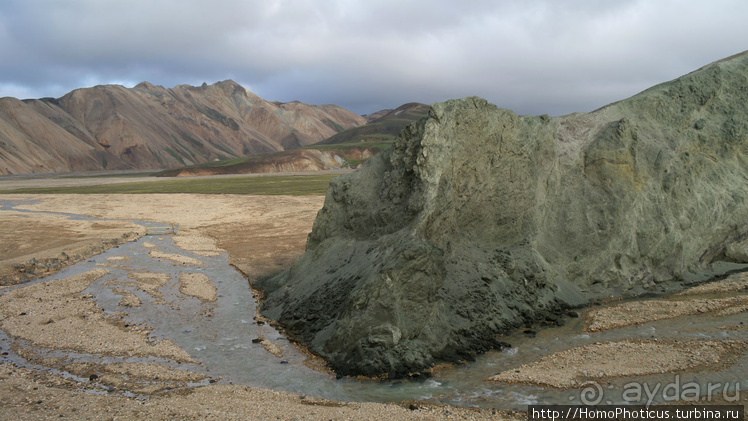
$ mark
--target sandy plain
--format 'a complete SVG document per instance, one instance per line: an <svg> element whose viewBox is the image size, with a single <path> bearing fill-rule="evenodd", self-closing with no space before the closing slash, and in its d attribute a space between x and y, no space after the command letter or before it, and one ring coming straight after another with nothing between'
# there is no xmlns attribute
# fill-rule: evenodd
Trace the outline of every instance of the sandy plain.
<svg viewBox="0 0 748 421"><path fill-rule="evenodd" d="M107 273L106 267L74 277L12 289L0 296L0 329L24 342L13 350L34 363L110 384L110 394L87 393L92 386L49 371L39 371L0 363L0 405L3 415L15 419L46 419L64 417L94 419L379 419L510 419L527 417L521 414L422 404L392 404L335 402L243 386L212 384L194 372L156 364L134 364L64 365L34 352L36 346L62 350L80 350L104 356L119 354L146 355L188 363L191 357L172 342L149 340L147 327L126 325L120 318L104 315L90 298L81 294L87 284ZM16 201L18 209L45 212L63 212L106 219L112 222L78 221L61 216L8 210L0 211L0 236L4 253L0 254L0 272L13 284L44 275L111 246L142 236L142 229L121 220L140 219L176 224L179 228L174 242L181 248L206 257L223 250L229 252L230 262L251 281L285 268L303 252L307 234L324 200L323 196L241 196L231 195L153 194L149 195L3 195L0 199ZM708 370L729 364L745 353L745 341L678 341L663 343L633 340L574 348L493 376L492 381L549 385L555 387L574 387L592 373L595 379L687 370ZM633 301L580 310L589 331L599 331L687 314L711 317L724 311L746 313L746 276L738 274L710 287L698 287L688 295L656 300ZM189 275L182 280L184 291L207 302L214 299L215 287L200 276ZM162 281L150 273L132 275L132 281L148 294L157 294ZM31 260L56 259L57 266L46 266L30 275L25 263ZM142 302L122 289L122 304L137 308ZM180 259L178 255L160 255L171 264L190 266L194 261ZM127 397L124 391L148 395L147 399ZM618 363L616 370L605 364L612 359ZM199 387L184 387L189 383L201 383Z"/></svg>

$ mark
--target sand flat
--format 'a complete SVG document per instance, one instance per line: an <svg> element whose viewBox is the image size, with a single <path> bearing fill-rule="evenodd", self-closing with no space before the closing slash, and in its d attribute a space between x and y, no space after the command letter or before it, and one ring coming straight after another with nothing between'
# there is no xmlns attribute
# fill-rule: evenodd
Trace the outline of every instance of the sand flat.
<svg viewBox="0 0 748 421"><path fill-rule="evenodd" d="M201 266L205 264L201 261L191 257L178 254L168 253L162 252L156 249L152 249L149 253L151 257L159 259L164 259L169 260L180 265L193 266Z"/></svg>
<svg viewBox="0 0 748 421"><path fill-rule="evenodd" d="M68 195L43 194L39 195L3 195L7 200L22 200L33 198L35 202L23 203L19 208L32 210L66 212L100 218L119 219L139 219L179 225L178 237L191 235L204 236L213 240L218 248L229 253L231 263L251 279L270 274L291 263L303 253L307 235L317 214L324 202L324 196L291 196L168 194L130 194Z"/></svg>
<svg viewBox="0 0 748 421"><path fill-rule="evenodd" d="M152 345L144 331L132 327L126 328L120 325L97 306L93 299L80 294L94 281L108 274L106 269L96 269L79 275L17 288L0 295L0 307L2 311L0 326L9 336L24 340L35 346L53 349L71 350L98 355L139 356L155 356L185 362L193 360L186 352L166 338Z"/></svg>
<svg viewBox="0 0 748 421"><path fill-rule="evenodd" d="M622 341L596 343L574 348L544 357L535 362L505 371L489 378L489 380L511 383L524 383L561 388L578 387L587 381L626 376L643 375L674 372L715 367L745 351L746 345L743 341L727 340L723 341L705 340L653 341L628 340Z"/></svg>
<svg viewBox="0 0 748 421"><path fill-rule="evenodd" d="M180 284L179 291L183 294L195 297L204 302L215 302L217 299L217 289L208 276L202 273L180 273Z"/></svg>
<svg viewBox="0 0 748 421"><path fill-rule="evenodd" d="M589 310L584 314L588 324L583 329L588 332L597 332L617 328L684 316L711 313L729 314L730 310L741 312L748 303L748 296L730 297L709 299L669 300L663 299L627 302Z"/></svg>

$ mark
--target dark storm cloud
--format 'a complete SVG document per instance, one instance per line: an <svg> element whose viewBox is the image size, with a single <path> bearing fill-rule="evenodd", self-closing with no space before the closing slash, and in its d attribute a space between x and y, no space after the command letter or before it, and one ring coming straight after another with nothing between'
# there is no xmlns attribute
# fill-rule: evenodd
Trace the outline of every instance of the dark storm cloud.
<svg viewBox="0 0 748 421"><path fill-rule="evenodd" d="M520 113L561 113L590 110L631 95L654 84L675 78L706 63L748 49L747 3L741 0L687 1L629 1L605 2L588 0L506 1L361 1L221 0L199 1L5 0L0 6L0 96L34 97L60 96L74 88L114 82L130 86L145 80L168 87L183 83L196 84L232 78L268 100L299 100L310 103L335 103L363 113L411 101L430 102L476 94Z"/></svg>

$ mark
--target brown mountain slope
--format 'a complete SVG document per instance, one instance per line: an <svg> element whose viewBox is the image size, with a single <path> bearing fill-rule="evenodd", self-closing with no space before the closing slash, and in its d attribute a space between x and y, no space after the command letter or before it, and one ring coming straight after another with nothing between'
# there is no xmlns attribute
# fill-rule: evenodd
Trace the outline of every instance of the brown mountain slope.
<svg viewBox="0 0 748 421"><path fill-rule="evenodd" d="M116 169L169 168L282 150L315 143L348 128L366 124L365 118L333 105L313 106L297 102L281 103L265 101L231 80L210 85L194 86L181 85L168 89L144 82L130 89L115 84L75 90L58 99L19 100L12 98L0 98L0 174Z"/></svg>
<svg viewBox="0 0 748 421"><path fill-rule="evenodd" d="M303 146L293 150L258 155L226 161L211 162L164 171L159 176L177 176L268 172L322 170L348 168L354 169L370 158L388 147L406 126L426 116L430 106L418 103L407 103L393 110L383 110L374 114L380 116L372 120L370 116L363 116L368 120L367 124L350 128L325 139L313 145ZM297 146L293 143L299 139L293 135L282 142L284 147L289 148ZM283 107L310 107L307 105L296 103L281 104ZM333 106L321 106L331 107L335 110L342 110Z"/></svg>
<svg viewBox="0 0 748 421"><path fill-rule="evenodd" d="M44 108L46 104L31 104L12 98L1 98L0 103L0 174L71 171L77 171L100 167L99 153L88 143L74 136L38 111L39 108Z"/></svg>

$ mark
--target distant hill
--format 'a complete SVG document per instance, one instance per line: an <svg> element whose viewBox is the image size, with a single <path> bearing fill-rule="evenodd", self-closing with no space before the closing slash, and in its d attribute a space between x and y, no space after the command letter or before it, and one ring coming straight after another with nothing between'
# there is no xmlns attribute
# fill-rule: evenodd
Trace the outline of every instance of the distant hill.
<svg viewBox="0 0 748 421"><path fill-rule="evenodd" d="M195 86L180 85L170 89L144 82L130 89L115 84L75 90L60 98L21 100L7 97L0 99L0 174L11 174L119 169L172 168L209 162L240 158L252 155L286 150L312 144L350 128L366 124L366 118L334 105L309 105L298 102L283 103L266 101L230 80L209 85Z"/></svg>
<svg viewBox="0 0 748 421"><path fill-rule="evenodd" d="M336 153L311 149L297 149L293 150L263 154L238 159L204 164L163 171L156 175L162 177L175 177L232 174L267 173L274 172L294 172L339 169L346 166L346 158Z"/></svg>
<svg viewBox="0 0 748 421"><path fill-rule="evenodd" d="M356 168L364 162L389 146L394 140L398 133L408 125L426 116L430 107L424 104L409 103L392 110L382 110L372 115L380 115L365 125L350 128L317 143L294 150L270 153L226 161L214 162L180 168L162 172L160 176L178 176L296 171L322 170L344 168Z"/></svg>
<svg viewBox="0 0 748 421"><path fill-rule="evenodd" d="M371 122L379 118L392 111L394 111L391 109L383 109L370 114L366 114L362 116L368 121L366 122Z"/></svg>
<svg viewBox="0 0 748 421"><path fill-rule="evenodd" d="M411 123L419 120L428 114L429 106L421 103L407 103L393 110L384 110L371 115L378 115L382 113L379 117L370 121L365 125L356 127L343 131L317 143L317 145L326 145L348 143L375 142L391 142L405 127Z"/></svg>

